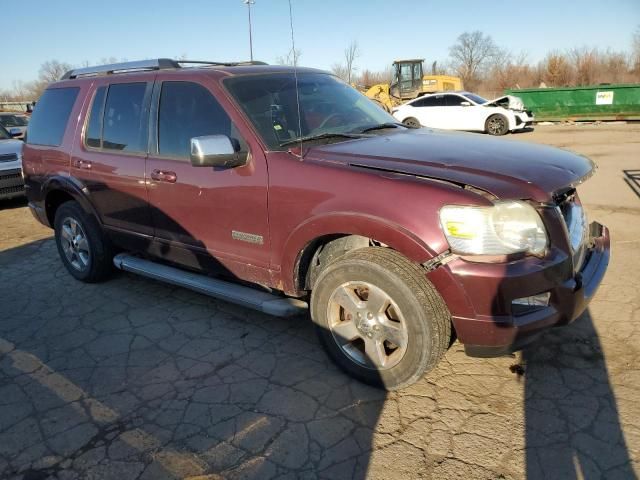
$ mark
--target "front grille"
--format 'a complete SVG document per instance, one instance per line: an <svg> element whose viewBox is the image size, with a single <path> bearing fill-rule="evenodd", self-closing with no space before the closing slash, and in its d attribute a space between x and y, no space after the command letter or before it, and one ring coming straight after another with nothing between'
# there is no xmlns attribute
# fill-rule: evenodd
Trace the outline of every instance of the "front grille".
<svg viewBox="0 0 640 480"><path fill-rule="evenodd" d="M11 180L16 179L22 179L22 177L20 171L18 171L13 173L7 174L0 174L0 181L2 181L2 182Z"/></svg>
<svg viewBox="0 0 640 480"><path fill-rule="evenodd" d="M21 173L21 169L13 169L5 171L0 171L0 198L12 197L25 192L24 182Z"/></svg>
<svg viewBox="0 0 640 480"><path fill-rule="evenodd" d="M12 154L0 154L0 163L10 162L18 160L18 155L14 153L10 153Z"/></svg>
<svg viewBox="0 0 640 480"><path fill-rule="evenodd" d="M567 197L557 205L564 219L568 234L568 238L572 252L574 268L576 271L580 270L586 254L586 245L588 229L588 223L586 214L584 209L577 197L577 193Z"/></svg>
<svg viewBox="0 0 640 480"><path fill-rule="evenodd" d="M20 185L17 186L1 188L0 189L0 197L3 197L9 195L16 194L20 194L24 192L25 190L24 186Z"/></svg>

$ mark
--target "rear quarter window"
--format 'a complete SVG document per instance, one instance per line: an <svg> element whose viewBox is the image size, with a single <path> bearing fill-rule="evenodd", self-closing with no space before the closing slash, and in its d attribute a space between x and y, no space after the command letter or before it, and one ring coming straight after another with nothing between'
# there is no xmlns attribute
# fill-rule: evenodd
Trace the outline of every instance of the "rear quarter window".
<svg viewBox="0 0 640 480"><path fill-rule="evenodd" d="M61 145L68 121L79 91L79 87L70 87L66 88L47 89L40 98L35 108L29 123L27 139L27 143L34 145L57 146Z"/></svg>

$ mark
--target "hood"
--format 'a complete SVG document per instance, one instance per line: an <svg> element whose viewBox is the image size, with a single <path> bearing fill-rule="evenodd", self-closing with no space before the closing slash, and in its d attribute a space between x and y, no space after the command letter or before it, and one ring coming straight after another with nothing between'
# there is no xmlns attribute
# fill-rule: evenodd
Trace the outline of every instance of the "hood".
<svg viewBox="0 0 640 480"><path fill-rule="evenodd" d="M19 155L22 153L23 142L19 140L8 139L6 140L0 140L0 155L15 153Z"/></svg>
<svg viewBox="0 0 640 480"><path fill-rule="evenodd" d="M5 170L13 169L21 167L21 154L23 146L23 142L18 140L0 140L0 171ZM18 160L7 161L5 156L5 161L1 161L3 156L12 154L16 154L18 156Z"/></svg>
<svg viewBox="0 0 640 480"><path fill-rule="evenodd" d="M363 168L401 173L442 180L483 190L499 198L510 199L530 199L541 202L552 202L554 193L575 186L590 176L596 166L592 161L575 153L551 147L517 141L498 139L471 133L436 131L425 128L319 146L310 148L304 159L312 161L337 162Z"/></svg>
<svg viewBox="0 0 640 480"><path fill-rule="evenodd" d="M524 104L521 98L515 96L509 95L504 96L491 100L490 100L482 105L489 106L496 106L505 108L513 110L521 111L525 110Z"/></svg>

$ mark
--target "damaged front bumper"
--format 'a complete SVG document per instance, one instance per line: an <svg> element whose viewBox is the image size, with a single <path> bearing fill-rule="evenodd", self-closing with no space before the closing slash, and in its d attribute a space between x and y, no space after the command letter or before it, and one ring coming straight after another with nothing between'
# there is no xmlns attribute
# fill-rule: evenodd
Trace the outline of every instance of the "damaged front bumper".
<svg viewBox="0 0 640 480"><path fill-rule="evenodd" d="M515 112L515 129L522 129L527 128L532 126L535 120L533 113L528 111L523 111L521 112Z"/></svg>
<svg viewBox="0 0 640 480"><path fill-rule="evenodd" d="M610 239L608 229L595 221L590 226L590 233L585 257L578 271L574 271L571 257L560 251L555 251L547 259L534 259L508 264L486 264L466 262L462 260L450 262L445 268L464 285L475 315L453 315L452 319L459 341L464 344L466 353L471 356L495 357L516 351L537 338L543 331L551 327L569 324L583 313L596 292L606 272L610 256ZM513 302L524 297L547 298L548 304L523 307Z"/></svg>

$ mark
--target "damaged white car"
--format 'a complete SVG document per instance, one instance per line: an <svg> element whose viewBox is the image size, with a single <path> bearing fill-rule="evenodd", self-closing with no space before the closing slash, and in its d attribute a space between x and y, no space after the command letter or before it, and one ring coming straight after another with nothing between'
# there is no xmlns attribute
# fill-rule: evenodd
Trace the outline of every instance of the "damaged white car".
<svg viewBox="0 0 640 480"><path fill-rule="evenodd" d="M411 127L417 127L422 126L443 129L485 132L492 135L501 135L530 127L535 119L531 111L526 110L520 98L508 95L491 100L487 100L475 94L468 92L448 92L421 96L393 109L392 113L396 119Z"/></svg>

